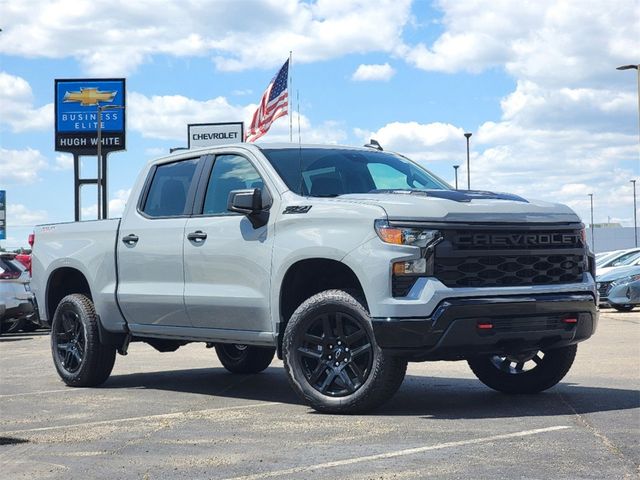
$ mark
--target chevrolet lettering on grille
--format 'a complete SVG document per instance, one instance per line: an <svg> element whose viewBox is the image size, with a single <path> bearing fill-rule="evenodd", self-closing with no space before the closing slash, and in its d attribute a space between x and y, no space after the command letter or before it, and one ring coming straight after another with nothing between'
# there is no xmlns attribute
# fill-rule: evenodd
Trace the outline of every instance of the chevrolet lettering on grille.
<svg viewBox="0 0 640 480"><path fill-rule="evenodd" d="M524 247L531 246L581 246L580 237L577 235L568 233L518 234L489 234L477 233L475 234L468 234L458 235L456 239L456 244L460 246L472 247L495 246L508 246L506 247L520 246Z"/></svg>

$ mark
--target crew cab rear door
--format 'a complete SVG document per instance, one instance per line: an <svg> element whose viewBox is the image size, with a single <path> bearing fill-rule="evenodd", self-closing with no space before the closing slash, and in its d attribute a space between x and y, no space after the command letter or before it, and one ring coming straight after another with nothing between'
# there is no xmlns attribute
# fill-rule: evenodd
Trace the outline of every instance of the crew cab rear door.
<svg viewBox="0 0 640 480"><path fill-rule="evenodd" d="M192 210L198 180L204 163L200 157L196 157L157 165L151 167L136 209L130 208L121 223L117 248L119 277L118 300L125 317L135 332L135 325L191 327L184 305L183 243L187 219Z"/></svg>
<svg viewBox="0 0 640 480"><path fill-rule="evenodd" d="M271 260L273 241L273 217L265 225L255 228L247 216L226 210L229 192L233 190L257 188L264 190L269 188L264 175L259 173L259 166L246 156L234 153L220 154L209 160L203 172L192 217L186 222L184 243L185 301L187 311L193 326L203 328L262 332L271 331L269 296Z"/></svg>

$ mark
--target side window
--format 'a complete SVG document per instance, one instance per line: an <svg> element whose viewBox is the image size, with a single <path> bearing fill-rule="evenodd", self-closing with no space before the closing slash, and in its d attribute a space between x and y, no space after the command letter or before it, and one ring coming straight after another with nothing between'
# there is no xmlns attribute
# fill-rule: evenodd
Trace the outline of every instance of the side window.
<svg viewBox="0 0 640 480"><path fill-rule="evenodd" d="M233 190L256 188L264 189L263 180L250 162L244 157L237 155L221 155L216 157L212 171L210 176L204 201L203 214L208 215L224 214L228 213L227 206L229 193Z"/></svg>
<svg viewBox="0 0 640 480"><path fill-rule="evenodd" d="M183 215L185 211L187 196L197 165L198 159L187 160L161 165L156 168L143 209L144 213L152 217L175 216Z"/></svg>

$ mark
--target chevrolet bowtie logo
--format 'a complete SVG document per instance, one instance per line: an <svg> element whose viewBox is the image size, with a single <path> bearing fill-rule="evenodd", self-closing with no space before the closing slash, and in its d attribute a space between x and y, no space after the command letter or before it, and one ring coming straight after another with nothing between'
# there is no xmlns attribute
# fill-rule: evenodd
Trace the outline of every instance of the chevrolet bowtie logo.
<svg viewBox="0 0 640 480"><path fill-rule="evenodd" d="M64 96L63 102L78 102L83 106L91 106L98 105L99 102L112 102L117 92L115 91L101 91L97 88L91 87L89 88L80 88L80 91L71 92L67 91Z"/></svg>

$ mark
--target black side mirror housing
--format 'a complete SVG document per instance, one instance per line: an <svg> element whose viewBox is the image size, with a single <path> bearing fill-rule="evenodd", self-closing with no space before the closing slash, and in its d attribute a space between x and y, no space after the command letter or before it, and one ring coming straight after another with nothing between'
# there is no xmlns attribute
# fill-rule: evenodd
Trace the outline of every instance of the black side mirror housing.
<svg viewBox="0 0 640 480"><path fill-rule="evenodd" d="M227 209L230 211L240 213L247 215L253 215L263 211L262 193L261 189L255 188L253 189L234 190L229 193Z"/></svg>
<svg viewBox="0 0 640 480"><path fill-rule="evenodd" d="M234 190L229 193L227 209L232 212L240 213L247 216L254 229L261 227L267 224L269 216L269 212L272 202L271 196L267 190L263 191L257 187L253 189Z"/></svg>

